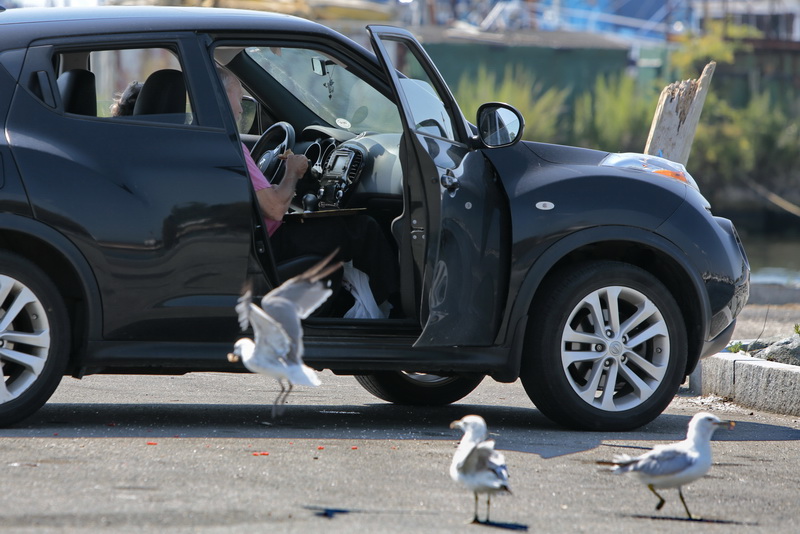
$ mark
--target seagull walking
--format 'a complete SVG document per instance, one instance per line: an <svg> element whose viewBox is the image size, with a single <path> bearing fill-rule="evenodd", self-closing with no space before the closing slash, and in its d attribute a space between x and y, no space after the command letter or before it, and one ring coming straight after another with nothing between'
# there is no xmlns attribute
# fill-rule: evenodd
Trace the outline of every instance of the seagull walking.
<svg viewBox="0 0 800 534"><path fill-rule="evenodd" d="M273 419L283 412L285 402L294 385L318 386L320 381L315 371L303 363L303 332L301 320L306 318L333 294L322 280L341 267L341 262L331 262L338 249L307 271L290 279L268 293L262 298L260 307L252 302L252 291L248 288L239 299L236 306L240 327L244 330L249 326L253 328L254 339L242 338L235 343L233 351L227 355L230 362L241 361L249 371L268 375L276 379L282 389L273 403L272 414Z"/></svg>
<svg viewBox="0 0 800 534"><path fill-rule="evenodd" d="M655 510L659 510L665 505L665 499L655 490L670 488L677 488L682 503L689 519L696 519L689 510L680 487L703 477L708 471L712 462L710 440L716 429L723 426L733 430L735 423L731 421L723 421L710 413L700 412L693 416L689 423L686 439L677 443L658 445L648 452L637 457L622 455L615 456L612 462L597 462L602 465L612 465L611 472L617 474L632 474L639 478L659 500Z"/></svg>
<svg viewBox="0 0 800 534"><path fill-rule="evenodd" d="M467 415L461 419L452 422L449 428L462 430L464 434L455 453L450 468L450 475L453 480L462 484L474 493L474 515L472 523L482 523L478 517L478 494L487 494L486 518L485 523L489 523L490 503L492 494L500 492L511 493L508 481L508 472L503 454L494 450L495 441L488 438L487 426L484 419L477 415Z"/></svg>

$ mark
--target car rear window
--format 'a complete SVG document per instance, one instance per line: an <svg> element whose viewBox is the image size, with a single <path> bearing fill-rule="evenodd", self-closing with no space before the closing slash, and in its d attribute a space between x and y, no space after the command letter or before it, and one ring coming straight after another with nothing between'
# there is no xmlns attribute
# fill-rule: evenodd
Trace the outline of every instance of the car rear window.
<svg viewBox="0 0 800 534"><path fill-rule="evenodd" d="M112 119L129 119L178 124L192 124L194 116L180 62L173 52L165 48L153 47L64 53L58 57L56 62L59 66L58 87L65 113Z"/></svg>

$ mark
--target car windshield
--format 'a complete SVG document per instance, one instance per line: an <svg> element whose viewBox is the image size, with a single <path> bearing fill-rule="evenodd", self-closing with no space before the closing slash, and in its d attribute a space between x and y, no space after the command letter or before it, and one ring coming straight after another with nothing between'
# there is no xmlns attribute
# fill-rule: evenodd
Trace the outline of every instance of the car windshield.
<svg viewBox="0 0 800 534"><path fill-rule="evenodd" d="M358 133L368 131L378 133L401 133L402 129L398 109L393 102L332 58L314 50L294 48L252 47L245 51L261 67L328 125Z"/></svg>

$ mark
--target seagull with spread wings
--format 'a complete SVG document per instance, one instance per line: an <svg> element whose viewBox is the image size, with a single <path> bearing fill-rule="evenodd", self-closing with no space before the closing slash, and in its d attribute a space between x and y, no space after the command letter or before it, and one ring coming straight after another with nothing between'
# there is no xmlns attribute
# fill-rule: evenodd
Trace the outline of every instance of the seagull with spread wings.
<svg viewBox="0 0 800 534"><path fill-rule="evenodd" d="M659 500L655 510L659 510L665 505L665 499L655 490L670 488L677 488L682 503L689 519L694 519L686 504L681 487L703 477L708 471L712 463L710 440L716 429L722 426L732 429L736 424L731 421L722 421L711 413L699 412L690 420L686 439L677 443L658 445L646 453L637 457L626 455L615 456L612 462L605 461L597 462L601 465L612 465L611 472L617 474L631 474L640 479Z"/></svg>
<svg viewBox="0 0 800 534"><path fill-rule="evenodd" d="M503 454L494 449L495 441L488 438L488 430L484 419L477 415L469 415L451 423L450 428L463 430L464 435L455 453L450 468L450 475L453 480L461 483L474 493L475 505L472 523L482 523L478 518L478 495L482 493L487 495L486 523L489 523L489 516L491 495L500 492L511 493L508 481L508 472Z"/></svg>
<svg viewBox="0 0 800 534"><path fill-rule="evenodd" d="M338 249L305 272L290 279L268 293L262 298L260 307L252 302L252 292L248 287L235 306L242 331L251 325L254 335L254 339L242 338L237 341L232 352L227 355L230 362L241 361L249 371L274 377L282 388L273 405L272 418L282 413L284 404L294 385L318 386L320 381L314 370L304 364L303 328L301 322L317 309L333 293L323 280L342 266L340 261L332 261Z"/></svg>

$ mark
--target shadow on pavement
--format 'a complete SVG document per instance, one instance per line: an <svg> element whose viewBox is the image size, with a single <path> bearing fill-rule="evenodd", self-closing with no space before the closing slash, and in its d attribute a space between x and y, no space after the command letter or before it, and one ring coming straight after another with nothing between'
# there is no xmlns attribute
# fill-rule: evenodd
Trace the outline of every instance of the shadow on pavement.
<svg viewBox="0 0 800 534"><path fill-rule="evenodd" d="M716 519L710 518L695 518L691 519L686 517L662 516L633 514L626 516L638 519L644 519L662 521L671 521L691 523L698 523L743 526L758 526L758 523L752 523L729 520Z"/></svg>
<svg viewBox="0 0 800 534"><path fill-rule="evenodd" d="M499 449L536 454L545 459L598 448L605 441L650 441L654 444L683 439L690 416L664 413L648 425L631 432L589 432L566 430L554 424L534 408L456 404L434 408L401 406L381 403L354 405L289 405L284 415L275 421L270 418L271 405L170 404L104 404L48 403L34 415L15 427L0 429L0 437L79 438L128 438L132 437L315 439L412 440L445 440L457 442L462 436L449 428L449 422L474 412L484 417ZM714 441L800 441L800 429L738 420L735 430L716 432Z"/></svg>

